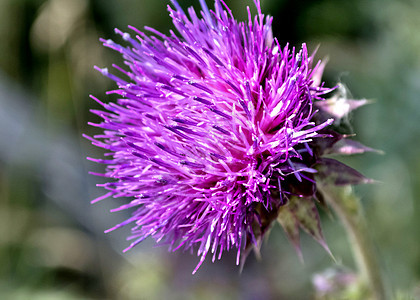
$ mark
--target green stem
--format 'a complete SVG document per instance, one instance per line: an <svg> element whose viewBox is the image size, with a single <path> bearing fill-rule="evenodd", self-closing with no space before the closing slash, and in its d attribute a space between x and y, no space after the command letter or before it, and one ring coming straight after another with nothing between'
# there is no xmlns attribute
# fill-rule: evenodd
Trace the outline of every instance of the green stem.
<svg viewBox="0 0 420 300"><path fill-rule="evenodd" d="M369 237L367 225L363 213L362 206L359 199L354 194L351 187L338 187L327 184L323 184L318 186L326 201L332 208L343 223L350 240L351 247L360 273L361 279L368 284L372 293L373 299L380 300L387 299L386 293L382 279L382 277L376 254L372 243Z"/></svg>

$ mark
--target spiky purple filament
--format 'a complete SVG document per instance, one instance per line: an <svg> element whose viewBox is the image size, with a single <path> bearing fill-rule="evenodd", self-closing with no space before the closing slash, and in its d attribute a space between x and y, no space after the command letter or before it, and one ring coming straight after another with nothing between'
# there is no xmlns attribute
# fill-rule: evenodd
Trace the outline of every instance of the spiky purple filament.
<svg viewBox="0 0 420 300"><path fill-rule="evenodd" d="M196 249L201 259L194 273L204 260L209 251L213 253L213 260L221 257L223 251L237 248L238 258L246 242L255 241L253 225L262 223L261 208L268 213L276 210L292 192L284 183L291 176L299 181L312 179L304 174L316 172L302 160L302 152L313 156L308 143L320 136L318 132L330 124L332 119L316 125L312 120L316 112L312 104L331 90L315 83L319 64L312 69L313 56L309 56L305 44L298 53L286 46L282 49L271 33L271 17L264 18L257 0L258 15L253 20L249 11L249 21L238 23L222 0L215 0L215 11L210 11L202 0L202 18L198 17L192 8L188 9L189 19L177 2L173 0L175 8L167 7L181 38L172 32L167 36L148 27L151 37L131 27L138 34L133 39L130 34L115 30L130 46L123 47L110 40L102 40L104 45L121 53L129 71L113 66L125 75L127 81L104 69L96 68L118 84L118 89L110 92L120 96L116 103L106 104L95 98L107 111L91 111L104 119L100 124L90 124L104 129L104 134L95 136L92 140L94 144L109 151L110 160L92 159L108 165L105 176L116 180L102 185L110 192L104 196L135 198L129 203L115 210L137 208L130 219L109 230L135 222L130 239L134 240L129 249L150 236L174 249Z"/></svg>

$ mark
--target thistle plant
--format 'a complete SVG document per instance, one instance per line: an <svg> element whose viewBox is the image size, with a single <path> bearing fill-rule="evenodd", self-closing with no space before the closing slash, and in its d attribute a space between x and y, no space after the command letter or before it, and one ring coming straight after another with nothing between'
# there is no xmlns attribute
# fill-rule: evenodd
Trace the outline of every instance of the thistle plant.
<svg viewBox="0 0 420 300"><path fill-rule="evenodd" d="M338 87L326 87L321 79L325 62L314 60L314 52L310 53L305 44L298 48L280 44L272 33L272 17L262 15L259 0L255 0L257 14L253 17L248 7L248 22L237 22L223 0L214 0L214 10L209 9L204 0L200 0L201 8L199 14L190 7L186 13L176 0L167 8L177 32L172 31L167 35L145 26L146 33L130 26L131 33L114 30L123 39L122 45L110 40L101 40L105 46L122 54L125 67L113 66L115 71L96 67L102 74L115 81L117 88L107 93L118 95L117 101L107 104L92 96L105 110L91 110L104 120L98 124L89 124L103 129L103 133L93 137L87 137L93 144L107 150L106 159L90 159L106 165L106 173L97 175L111 179L102 185L108 192L92 202L111 197L128 197L133 199L112 211L131 209L133 216L107 231L127 225L132 225L129 250L150 236L173 251L181 248L195 252L200 258L194 274L209 254L214 262L226 251L237 251L237 264L244 260L251 249L258 251L262 240L274 223L279 222L299 252L299 228L312 236L329 252L321 228L317 207L325 204L319 190L319 181L337 185L365 183L371 181L358 172L334 159L323 157L328 154L354 154L372 150L338 132L341 119L352 110L366 102L345 98Z"/></svg>

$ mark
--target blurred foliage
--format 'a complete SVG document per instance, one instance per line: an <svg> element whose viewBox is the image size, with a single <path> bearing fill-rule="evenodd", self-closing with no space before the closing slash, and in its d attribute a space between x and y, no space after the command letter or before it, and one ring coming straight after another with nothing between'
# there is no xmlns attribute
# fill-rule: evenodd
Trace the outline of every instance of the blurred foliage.
<svg viewBox="0 0 420 300"><path fill-rule="evenodd" d="M171 25L166 9L167 1L132 0L0 0L0 152L0 299L312 299L316 293L311 283L313 277L334 264L325 252L308 237L301 238L305 264L301 263L280 229L276 226L263 247L261 262L251 256L240 276L234 264L235 258L229 254L217 263L206 262L195 276L190 275L198 259L187 253L166 253L165 249L152 247L154 241L147 241L128 254L120 255L126 244L123 231L105 235L102 231L112 226L124 217L106 212L118 202L107 200L91 207L89 201L102 193L93 186L100 180L87 175L87 171L101 168L86 161L85 156L100 156L100 152L80 137L82 132L95 132L85 124L96 119L88 110L98 106L87 98L90 93L106 100L104 92L112 87L112 83L93 70L93 64L102 67L121 62L121 58L100 45L98 37L116 38L112 28L133 25L139 28L148 25L167 33ZM359 110L351 117L358 140L372 147L384 150L386 155L367 154L346 161L381 184L356 188L363 199L368 221L390 292L398 299L420 299L420 293L420 164L419 152L420 146L420 34L420 2L415 0L299 0L262 0L263 12L274 16L274 32L282 44L288 42L298 47L304 41L313 49L320 45L317 57L329 57L325 78L330 86L340 81L348 87L354 97L375 99L375 103ZM326 213L322 216L325 235L339 263L350 268L355 268L347 240L338 221ZM246 20L244 0L227 1L238 19ZM198 7L198 0L179 1L185 7L192 5ZM350 289L348 299L359 299L361 293Z"/></svg>

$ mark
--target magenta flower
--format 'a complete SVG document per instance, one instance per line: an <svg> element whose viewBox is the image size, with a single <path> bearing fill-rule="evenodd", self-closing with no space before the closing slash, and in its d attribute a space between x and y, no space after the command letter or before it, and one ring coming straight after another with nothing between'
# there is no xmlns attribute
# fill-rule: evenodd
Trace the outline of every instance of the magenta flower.
<svg viewBox="0 0 420 300"><path fill-rule="evenodd" d="M197 252L200 258L196 271L210 252L214 260L233 247L237 252L237 264L253 246L258 249L261 239L270 228L273 221L278 219L297 248L299 227L303 228L327 248L321 233L315 202L317 192L315 176L330 176L338 184L358 183L367 180L354 170L332 159L320 158L323 153L340 152L339 140L350 153L368 150L355 142L346 140L329 127L342 116L334 116L334 105L340 101L348 105L347 99L331 98L327 104L322 96L335 88L325 88L321 80L323 64L319 62L312 68L313 56L309 56L305 43L299 51L286 45L282 47L272 35L272 18L261 13L259 0L254 0L259 13L245 22L237 22L223 0L216 0L214 12L208 9L204 0L200 0L202 11L198 16L192 7L185 14L176 0L172 0L173 8L167 7L178 34L171 31L168 36L146 26L150 36L130 26L136 36L116 30L128 46L122 46L110 40L103 40L103 45L121 53L125 61L125 69L115 66L122 74L117 76L104 69L97 69L117 83L118 88L107 94L117 94L119 98L116 103L105 104L93 97L106 111L92 111L104 119L101 124L92 124L104 129L104 133L91 138L93 144L107 150L107 159L91 159L107 165L105 174L95 174L113 179L102 186L109 191L93 202L109 197L131 197L132 201L114 210L134 209L132 217L108 231L133 223L130 249L151 235L159 243L169 245L170 251L182 248Z"/></svg>

